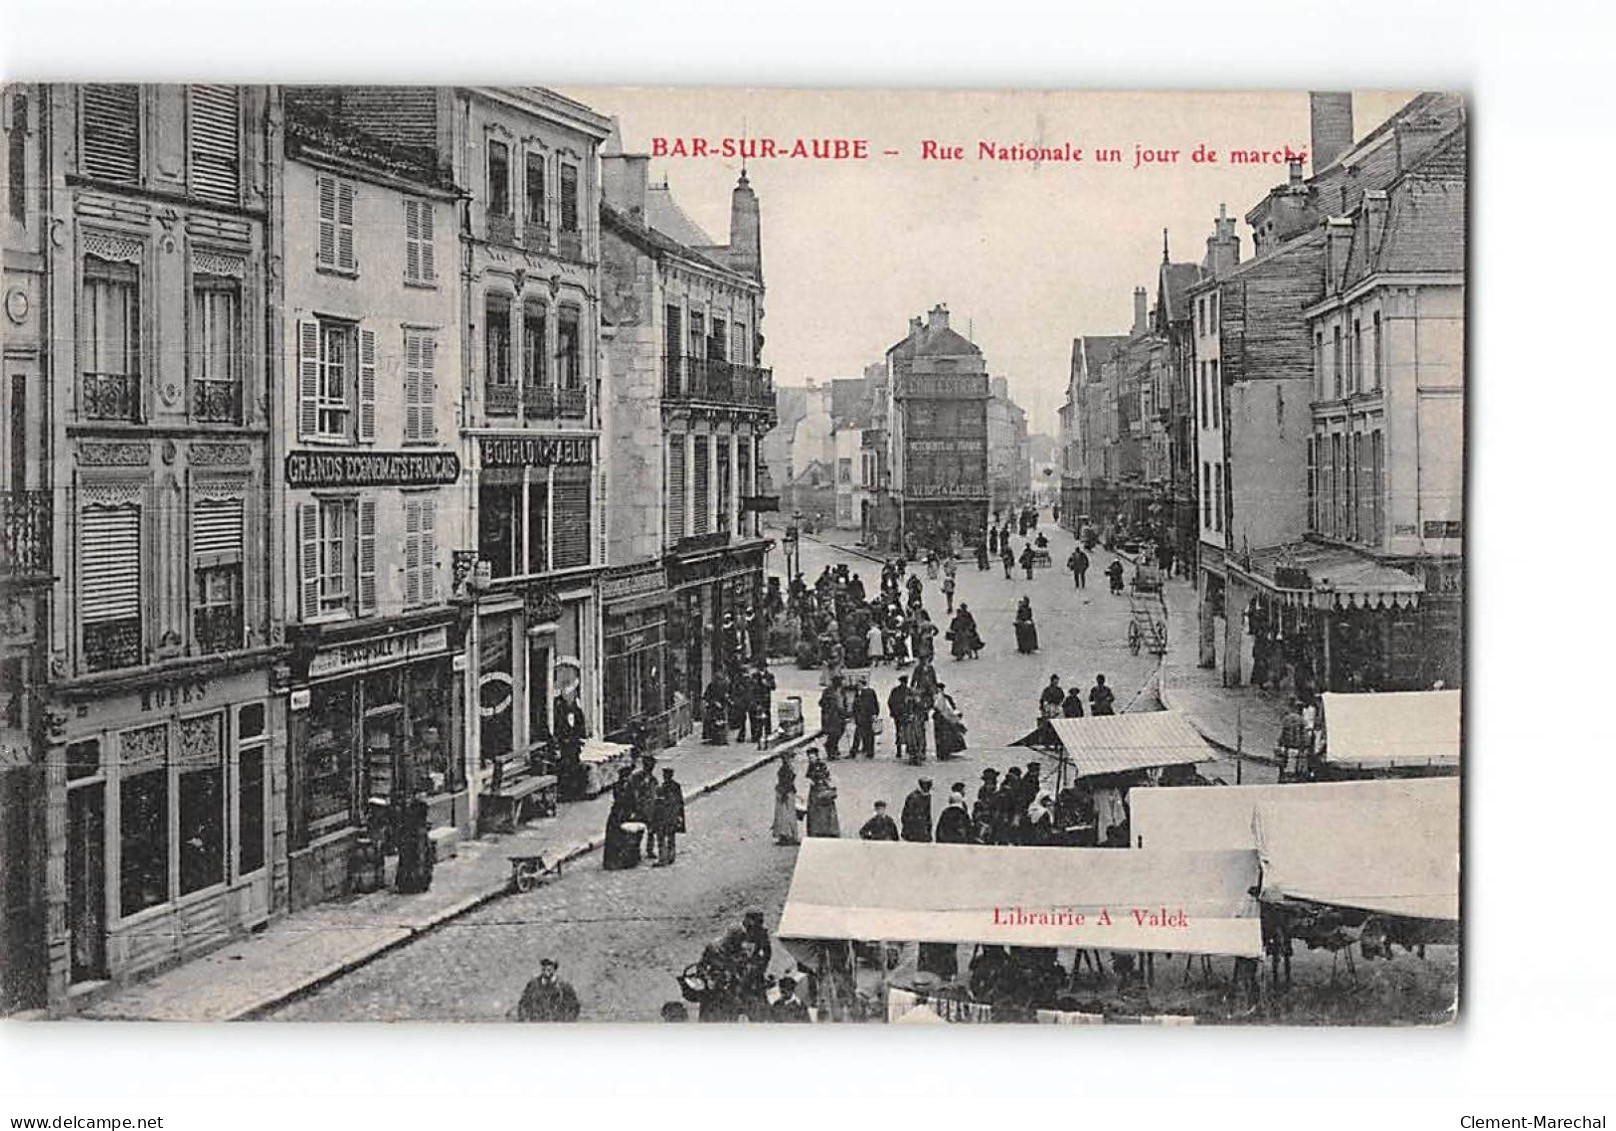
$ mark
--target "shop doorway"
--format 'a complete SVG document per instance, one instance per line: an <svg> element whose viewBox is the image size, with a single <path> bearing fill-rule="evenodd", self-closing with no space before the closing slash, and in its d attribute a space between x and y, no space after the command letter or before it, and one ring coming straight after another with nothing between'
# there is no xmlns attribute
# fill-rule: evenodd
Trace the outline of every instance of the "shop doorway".
<svg viewBox="0 0 1616 1131"><path fill-rule="evenodd" d="M105 940L106 897L105 888L105 786L98 782L68 790L67 907L71 962L71 981L103 980L107 976Z"/></svg>

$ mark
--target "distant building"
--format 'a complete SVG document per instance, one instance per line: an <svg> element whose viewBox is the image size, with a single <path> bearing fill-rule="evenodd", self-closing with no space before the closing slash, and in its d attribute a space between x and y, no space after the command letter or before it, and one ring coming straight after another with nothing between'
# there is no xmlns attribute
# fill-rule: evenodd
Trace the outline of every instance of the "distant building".
<svg viewBox="0 0 1616 1131"><path fill-rule="evenodd" d="M994 376L990 382L991 397L987 406L988 473L991 511L1006 511L1030 499L1032 486L1027 424L1025 411L1009 397L1007 378Z"/></svg>
<svg viewBox="0 0 1616 1131"><path fill-rule="evenodd" d="M987 403L991 396L985 362L979 348L949 327L949 311L939 304L923 319L911 318L907 336L887 350L887 441L890 480L886 495L896 516L888 548L972 545L984 536L989 516L987 441Z"/></svg>

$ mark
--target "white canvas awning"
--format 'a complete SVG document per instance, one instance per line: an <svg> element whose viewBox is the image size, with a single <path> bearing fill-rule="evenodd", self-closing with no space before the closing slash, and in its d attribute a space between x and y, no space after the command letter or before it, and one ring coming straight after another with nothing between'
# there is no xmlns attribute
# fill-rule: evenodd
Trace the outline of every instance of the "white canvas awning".
<svg viewBox="0 0 1616 1131"><path fill-rule="evenodd" d="M1258 847L1262 854L1264 900L1302 899L1380 913L1452 921L1458 919L1460 808L1459 779L1453 778L1332 783L1139 789L1130 793L1131 828L1143 851L1180 851Z"/></svg>
<svg viewBox="0 0 1616 1131"><path fill-rule="evenodd" d="M1355 694L1326 693L1322 697L1327 739L1327 761L1383 767L1460 764L1461 725L1461 692L1457 690L1432 691Z"/></svg>
<svg viewBox="0 0 1616 1131"><path fill-rule="evenodd" d="M809 838L801 847L778 933L785 940L913 941L1073 947L1257 957L1262 954L1258 904L1251 892L1257 881L1257 853L1252 850L1189 852L923 844Z"/></svg>
<svg viewBox="0 0 1616 1131"><path fill-rule="evenodd" d="M1136 771L1166 766L1216 761L1215 752L1180 712L1168 710L1095 717L1052 719L1049 723L1075 768L1077 778Z"/></svg>

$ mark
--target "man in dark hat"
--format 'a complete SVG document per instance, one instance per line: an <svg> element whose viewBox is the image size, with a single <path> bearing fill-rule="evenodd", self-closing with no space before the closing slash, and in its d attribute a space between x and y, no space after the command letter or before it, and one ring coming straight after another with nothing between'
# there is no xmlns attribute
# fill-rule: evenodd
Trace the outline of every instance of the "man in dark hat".
<svg viewBox="0 0 1616 1131"><path fill-rule="evenodd" d="M676 856L676 836L686 831L684 798L681 784L676 781L674 767L664 767L663 780L657 788L650 814L650 830L655 843L655 861L658 866L674 864Z"/></svg>
<svg viewBox="0 0 1616 1131"><path fill-rule="evenodd" d="M1078 683L1074 683L1073 687L1069 689L1062 704L1061 716L1068 718L1079 718L1084 717L1083 697L1081 688Z"/></svg>
<svg viewBox="0 0 1616 1131"><path fill-rule="evenodd" d="M540 974L526 985L517 1008L517 1019L526 1022L570 1022L579 1019L580 1005L576 993L569 983L557 977L558 965L555 959L547 957L540 961Z"/></svg>
<svg viewBox="0 0 1616 1131"><path fill-rule="evenodd" d="M776 1022L793 1023L808 1023L811 1019L808 1007L797 995L797 979L788 975L780 978L777 984L779 995L770 1008L769 1020Z"/></svg>
<svg viewBox="0 0 1616 1131"><path fill-rule="evenodd" d="M993 843L992 834L998 787L998 772L991 768L982 770L981 781L971 813L972 820L976 827L976 838L979 843L988 844Z"/></svg>
<svg viewBox="0 0 1616 1131"><path fill-rule="evenodd" d="M861 751L869 760L875 757L875 724L880 714L880 700L872 687L866 681L858 689L853 697L852 714L854 725L854 738L848 755L855 758Z"/></svg>
<svg viewBox="0 0 1616 1131"><path fill-rule="evenodd" d="M895 757L902 759L905 750L903 726L906 719L911 694L907 675L900 675L894 688L889 694L887 701L888 712L892 720L896 753Z"/></svg>
<svg viewBox="0 0 1616 1131"><path fill-rule="evenodd" d="M904 841L912 842L929 843L932 839L931 795L932 779L923 777L918 780L917 788L910 793L904 803L901 821L901 836Z"/></svg>
<svg viewBox="0 0 1616 1131"><path fill-rule="evenodd" d="M742 1010L749 1019L762 1020L769 1015L767 996L767 973L772 957L772 944L762 910L753 909L747 911L743 917L741 930L743 934L740 992Z"/></svg>
<svg viewBox="0 0 1616 1131"><path fill-rule="evenodd" d="M887 802L878 799L874 804L874 813L859 830L859 837L864 840L897 841L901 838L896 824L887 812Z"/></svg>

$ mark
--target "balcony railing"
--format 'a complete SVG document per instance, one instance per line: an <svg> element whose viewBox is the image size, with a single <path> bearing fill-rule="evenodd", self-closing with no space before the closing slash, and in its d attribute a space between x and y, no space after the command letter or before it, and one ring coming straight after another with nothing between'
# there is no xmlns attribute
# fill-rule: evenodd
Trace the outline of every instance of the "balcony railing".
<svg viewBox="0 0 1616 1131"><path fill-rule="evenodd" d="M539 253L547 253L551 246L551 240L548 228L541 223L528 222L524 225L522 233L522 246L529 251Z"/></svg>
<svg viewBox="0 0 1616 1131"><path fill-rule="evenodd" d="M85 669L92 672L108 671L140 665L143 659L142 638L142 624L139 616L97 622L86 622L83 626L83 648Z"/></svg>
<svg viewBox="0 0 1616 1131"><path fill-rule="evenodd" d="M514 216L508 215L488 214L485 221L486 238L489 243L505 246L516 246L516 232Z"/></svg>
<svg viewBox="0 0 1616 1131"><path fill-rule="evenodd" d="M585 390L580 388L564 388L556 391L559 410L559 415L564 418L584 418L587 414L587 394Z"/></svg>
<svg viewBox="0 0 1616 1131"><path fill-rule="evenodd" d="M51 492L43 490L26 490L0 494L0 573L12 578L47 577L52 573L53 552L52 547L53 517Z"/></svg>
<svg viewBox="0 0 1616 1131"><path fill-rule="evenodd" d="M673 356L664 359L664 399L676 401L702 401L756 408L775 408L775 397L771 370L732 364L721 360Z"/></svg>
<svg viewBox="0 0 1616 1131"><path fill-rule="evenodd" d="M515 385L486 384L484 400L487 414L491 416L513 416L517 414L519 392Z"/></svg>
<svg viewBox="0 0 1616 1131"><path fill-rule="evenodd" d="M243 612L240 606L216 606L195 609L193 630L196 650L200 653L207 654L235 650L242 647L244 623Z"/></svg>
<svg viewBox="0 0 1616 1131"><path fill-rule="evenodd" d="M195 380L193 384L193 397L192 414L194 419L201 422L238 423L241 416L241 386L239 381Z"/></svg>
<svg viewBox="0 0 1616 1131"><path fill-rule="evenodd" d="M560 388L546 385L522 388L520 395L524 418L528 420L548 420L558 418L583 418L587 416L587 393L584 389ZM496 413L490 400L490 414Z"/></svg>
<svg viewBox="0 0 1616 1131"><path fill-rule="evenodd" d="M84 372L83 376L82 395L82 410L85 418L95 420L138 422L141 418L141 379L139 374L117 374Z"/></svg>
<svg viewBox="0 0 1616 1131"><path fill-rule="evenodd" d="M564 258L576 261L583 261L583 234L579 231L562 230L557 234L556 249L558 255Z"/></svg>

